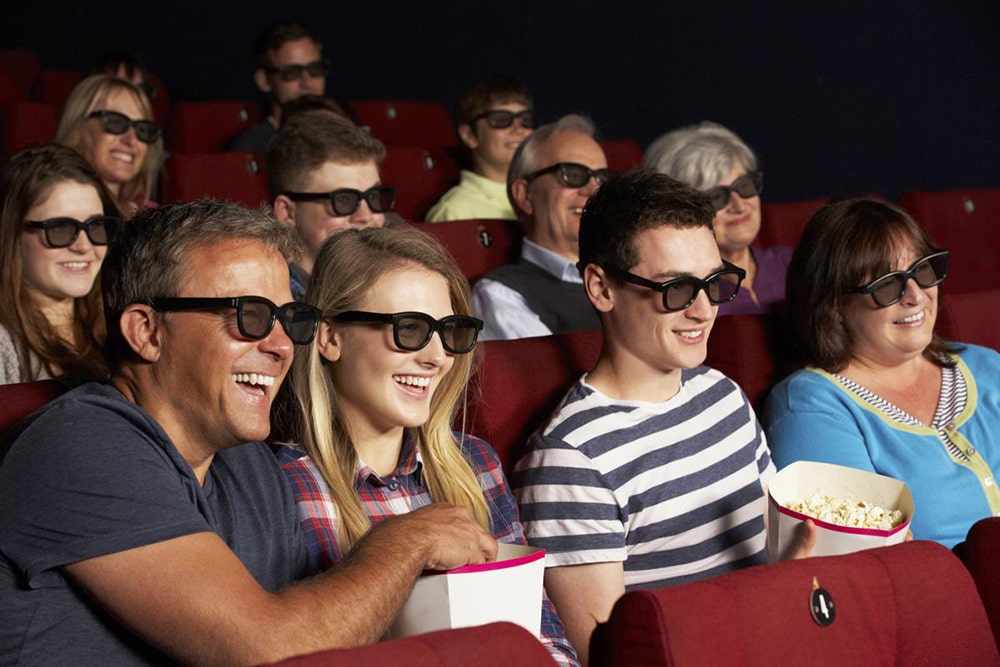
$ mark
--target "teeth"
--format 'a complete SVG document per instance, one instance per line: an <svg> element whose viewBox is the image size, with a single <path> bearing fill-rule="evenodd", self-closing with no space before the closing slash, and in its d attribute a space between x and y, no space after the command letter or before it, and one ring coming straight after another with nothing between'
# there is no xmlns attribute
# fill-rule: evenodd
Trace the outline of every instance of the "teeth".
<svg viewBox="0 0 1000 667"><path fill-rule="evenodd" d="M678 332L680 336L685 338L694 339L700 337L702 333L701 331L682 331Z"/></svg>
<svg viewBox="0 0 1000 667"><path fill-rule="evenodd" d="M62 265L71 270L81 270L86 268L89 266L89 262L64 262Z"/></svg>
<svg viewBox="0 0 1000 667"><path fill-rule="evenodd" d="M134 156L130 154L113 151L111 154L113 157L119 160L125 161L130 163L134 161Z"/></svg>
<svg viewBox="0 0 1000 667"><path fill-rule="evenodd" d="M582 214L583 210L584 210L583 207L574 207L576 208L571 208L571 212L578 215Z"/></svg>
<svg viewBox="0 0 1000 667"><path fill-rule="evenodd" d="M920 321L924 319L925 315L925 311L921 311L913 315L894 321L897 323L910 323Z"/></svg>
<svg viewBox="0 0 1000 667"><path fill-rule="evenodd" d="M275 377L262 374L252 373L244 373L240 374L232 374L231 377L234 382L270 387L274 385L275 381Z"/></svg>
<svg viewBox="0 0 1000 667"><path fill-rule="evenodd" d="M428 387L432 380L428 377L406 376L393 376L394 380L399 383L411 386L422 387Z"/></svg>

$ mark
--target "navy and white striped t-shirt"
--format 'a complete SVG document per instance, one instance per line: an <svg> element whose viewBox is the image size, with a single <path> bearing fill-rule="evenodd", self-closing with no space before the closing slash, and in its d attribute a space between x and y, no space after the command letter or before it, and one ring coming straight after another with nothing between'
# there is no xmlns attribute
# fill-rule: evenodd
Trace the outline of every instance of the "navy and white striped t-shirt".
<svg viewBox="0 0 1000 667"><path fill-rule="evenodd" d="M765 506L763 489L775 471L762 429L742 390L721 372L703 366L683 371L680 392L665 402L617 401L588 386L585 376L572 387L549 424L531 437L528 454L517 464L512 480L528 542L547 550L546 566L556 566L624 561L625 588L646 588L686 582L767 561L763 515Z"/></svg>

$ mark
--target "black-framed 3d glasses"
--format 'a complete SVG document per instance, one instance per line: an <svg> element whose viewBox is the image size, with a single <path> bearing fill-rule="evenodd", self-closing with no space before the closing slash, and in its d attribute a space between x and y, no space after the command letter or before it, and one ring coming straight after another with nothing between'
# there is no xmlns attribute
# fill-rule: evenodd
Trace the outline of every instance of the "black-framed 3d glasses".
<svg viewBox="0 0 1000 667"><path fill-rule="evenodd" d="M267 68L266 72L270 74L277 74L280 79L285 82L290 82L300 80L304 73L308 73L310 77L317 78L325 77L329 69L329 63L325 60L318 60L305 64L290 64L275 68L276 67Z"/></svg>
<svg viewBox="0 0 1000 667"><path fill-rule="evenodd" d="M556 174L559 181L563 186L570 188L583 188L593 177L599 185L603 185L614 173L613 170L607 168L593 169L579 163L557 163L524 176L525 181L530 182L546 174L552 173Z"/></svg>
<svg viewBox="0 0 1000 667"><path fill-rule="evenodd" d="M72 218L64 217L54 218L42 221L24 221L27 227L43 230L45 241L50 247L59 248L72 246L76 241L81 231L85 232L91 244L97 246L108 245L116 236L122 225L122 221L118 218L113 216L98 215L92 216L82 222Z"/></svg>
<svg viewBox="0 0 1000 667"><path fill-rule="evenodd" d="M134 129L137 138L144 143L151 144L156 142L161 134L161 127L153 121L147 120L134 120L119 112L107 110L97 110L89 113L86 118L97 118L100 122L104 132L115 135L121 135L126 133L130 127Z"/></svg>
<svg viewBox="0 0 1000 667"><path fill-rule="evenodd" d="M763 189L763 171L758 170L749 172L738 178L731 185L721 185L704 191L716 211L722 210L727 207L734 192L744 199L748 199L761 194Z"/></svg>
<svg viewBox="0 0 1000 667"><path fill-rule="evenodd" d="M473 118L472 123L474 126L480 119L485 119L490 128L497 129L505 129L511 127L515 120L524 128L529 129L533 129L537 126L533 111L528 109L517 112L506 110L498 109L496 110L490 110L479 114Z"/></svg>
<svg viewBox="0 0 1000 667"><path fill-rule="evenodd" d="M243 337L252 340L260 340L266 338L272 331L275 321L279 322L291 341L301 346L311 343L316 333L321 315L319 310L305 303L295 301L278 306L265 297L253 296L212 298L208 297L164 297L152 299L149 304L153 309L161 312L182 311L215 310L230 308L236 308L238 330Z"/></svg>
<svg viewBox="0 0 1000 667"><path fill-rule="evenodd" d="M692 276L684 276L659 283L612 266L603 266L604 270L612 277L660 292L664 309L671 312L682 311L694 304L699 292L703 290L712 304L717 305L732 301L736 296L747 271L723 260L724 268L703 279Z"/></svg>
<svg viewBox="0 0 1000 667"><path fill-rule="evenodd" d="M906 284L912 278L921 288L929 288L941 284L946 278L948 271L950 255L949 251L939 250L916 261L905 271L893 271L877 278L865 285L846 290L846 294L859 293L869 294L878 308L884 308L893 305L902 299L906 291Z"/></svg>
<svg viewBox="0 0 1000 667"><path fill-rule="evenodd" d="M373 213L384 213L390 211L395 204L397 189L392 186L378 185L363 191L347 188L338 189L325 193L283 192L282 194L294 201L305 201L328 200L331 205L333 214L337 216L344 216L353 215L358 209L363 199L367 204Z"/></svg>
<svg viewBox="0 0 1000 667"><path fill-rule="evenodd" d="M483 321L475 317L456 315L447 316L437 320L425 313L414 311L386 314L362 311L346 311L329 318L337 322L368 322L392 324L394 344L400 349L406 351L418 351L427 346L434 332L439 332L445 351L454 354L465 354L471 352L475 346L480 332L483 327Z"/></svg>

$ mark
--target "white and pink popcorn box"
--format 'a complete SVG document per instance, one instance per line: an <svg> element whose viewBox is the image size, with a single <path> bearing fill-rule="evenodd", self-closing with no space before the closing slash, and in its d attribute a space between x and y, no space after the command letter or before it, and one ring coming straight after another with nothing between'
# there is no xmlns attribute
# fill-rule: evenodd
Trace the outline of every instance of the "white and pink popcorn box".
<svg viewBox="0 0 1000 667"><path fill-rule="evenodd" d="M817 543L812 555L819 556L843 554L865 549L901 543L905 540L914 512L912 495L907 485L900 480L866 471L833 464L809 461L797 461L782 469L772 478L768 487L768 521L767 548L772 561L782 557L794 539L798 525L807 518L811 518L819 530ZM814 518L790 509L794 503L807 499L817 494L868 502L888 510L899 509L902 513L902 523L889 530L841 526Z"/></svg>
<svg viewBox="0 0 1000 667"><path fill-rule="evenodd" d="M447 571L426 573L418 579L414 588L389 630L386 638L398 638L437 630L473 626L499 621L509 621L524 627L536 636L540 636L545 551L534 547L499 543L497 561L465 566Z"/></svg>

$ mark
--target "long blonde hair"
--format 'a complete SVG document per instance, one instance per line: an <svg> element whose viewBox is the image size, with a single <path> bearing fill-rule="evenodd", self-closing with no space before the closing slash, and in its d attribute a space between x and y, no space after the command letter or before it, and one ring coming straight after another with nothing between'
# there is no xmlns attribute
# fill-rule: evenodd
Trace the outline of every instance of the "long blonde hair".
<svg viewBox="0 0 1000 667"><path fill-rule="evenodd" d="M472 315L469 285L452 259L436 240L421 232L404 225L388 228L370 228L345 231L327 240L318 256L305 301L322 310L325 318L353 308L382 275L414 262L446 278L455 315ZM347 552L372 527L354 487L358 457L345 421L338 407L339 396L315 341L309 349L297 354L293 364L291 384L298 410L298 438L328 484L340 517L339 540L343 553ZM475 473L457 443L451 426L460 415L464 421L466 387L473 370L474 354L455 355L453 367L443 378L431 401L429 421L413 430L422 458L425 479L432 499L466 507L486 530L490 530L488 508Z"/></svg>
<svg viewBox="0 0 1000 667"><path fill-rule="evenodd" d="M129 82L109 75L97 74L86 77L73 89L64 106L55 135L55 142L75 149L85 156L89 155L89 134L82 131L90 113L101 109L116 90L124 91L133 97L143 110L144 120L154 120L152 106L144 92ZM155 142L148 145L144 160L138 173L128 182L122 184L117 199L118 207L126 214L130 214L133 202L139 199L149 199L162 158L162 136Z"/></svg>

